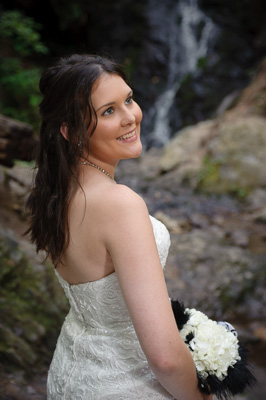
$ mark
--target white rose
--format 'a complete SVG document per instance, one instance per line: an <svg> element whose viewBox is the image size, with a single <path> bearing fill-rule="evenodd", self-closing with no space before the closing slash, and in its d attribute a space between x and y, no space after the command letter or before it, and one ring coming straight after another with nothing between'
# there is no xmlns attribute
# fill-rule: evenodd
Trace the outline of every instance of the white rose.
<svg viewBox="0 0 266 400"><path fill-rule="evenodd" d="M182 339L185 341L188 334L193 333L194 337L188 344L198 372L205 380L209 373L216 376L222 381L227 375L228 368L236 363L240 358L238 351L238 341L235 335L231 332L227 331L225 327L210 319L204 314L194 309L190 310L186 309L191 313L191 317L180 332Z"/></svg>

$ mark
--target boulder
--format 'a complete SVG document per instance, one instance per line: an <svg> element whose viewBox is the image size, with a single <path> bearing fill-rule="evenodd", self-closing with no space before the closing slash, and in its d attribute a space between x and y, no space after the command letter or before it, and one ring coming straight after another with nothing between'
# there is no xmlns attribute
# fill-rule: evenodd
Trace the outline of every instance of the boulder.
<svg viewBox="0 0 266 400"><path fill-rule="evenodd" d="M63 292L49 263L43 263L44 254L33 257L29 252L25 252L10 229L5 230L0 227L0 258L1 262L0 277L0 294L1 312L0 335L0 357L5 370L12 371L23 368L24 372L31 372L33 368L46 369L50 361L57 336L68 308Z"/></svg>
<svg viewBox="0 0 266 400"><path fill-rule="evenodd" d="M244 118L240 117L234 120L223 121L219 126L217 130L217 135L207 143L206 150L207 157L201 171L200 188L208 191L217 193L232 192L238 192L242 191L246 193L255 188L266 186L266 171L265 167L266 153L266 120L258 116L249 116Z"/></svg>
<svg viewBox="0 0 266 400"><path fill-rule="evenodd" d="M220 118L216 120L202 122L194 126L185 128L179 132L165 147L159 164L163 173L174 170L177 183L187 182L194 187L207 192L218 193L229 193L234 192L248 194L252 190L259 187L266 187L266 171L265 167L266 153L266 119L259 116L252 115L244 117L240 116L233 119L227 118Z"/></svg>
<svg viewBox="0 0 266 400"><path fill-rule="evenodd" d="M31 126L20 121L15 120L2 115L0 115L0 164L11 167L14 165L14 160L17 159L21 160L30 161L34 159L34 151L37 141L34 136L33 130Z"/></svg>
<svg viewBox="0 0 266 400"><path fill-rule="evenodd" d="M215 122L208 119L207 121L201 122L193 126L186 127L179 131L171 141L165 145L163 154L160 160L160 167L163 172L167 172L177 167L187 165L190 170L197 170L202 164L203 158L205 154L204 144L210 139Z"/></svg>

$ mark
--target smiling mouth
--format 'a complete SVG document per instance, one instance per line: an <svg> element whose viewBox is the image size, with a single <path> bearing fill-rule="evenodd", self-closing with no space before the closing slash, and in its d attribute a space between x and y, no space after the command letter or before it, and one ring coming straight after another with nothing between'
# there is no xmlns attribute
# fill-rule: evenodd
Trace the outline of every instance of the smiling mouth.
<svg viewBox="0 0 266 400"><path fill-rule="evenodd" d="M136 129L133 130L133 131L118 138L117 139L117 140L122 141L128 139L132 137L136 134Z"/></svg>

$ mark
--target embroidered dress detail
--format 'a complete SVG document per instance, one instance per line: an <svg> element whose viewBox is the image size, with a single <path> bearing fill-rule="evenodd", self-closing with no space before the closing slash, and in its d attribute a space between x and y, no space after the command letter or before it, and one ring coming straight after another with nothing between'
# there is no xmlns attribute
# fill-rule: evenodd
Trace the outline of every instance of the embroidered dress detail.
<svg viewBox="0 0 266 400"><path fill-rule="evenodd" d="M97 281L74 285L69 284L55 271L59 281L63 288L70 304L70 310L62 327L48 375L47 390L47 400L54 400L146 400L165 400L173 399L160 384L148 365L146 358L141 348L121 292L115 272ZM154 218L150 217L161 263L164 268L170 244L170 236L165 226L159 221Z"/></svg>

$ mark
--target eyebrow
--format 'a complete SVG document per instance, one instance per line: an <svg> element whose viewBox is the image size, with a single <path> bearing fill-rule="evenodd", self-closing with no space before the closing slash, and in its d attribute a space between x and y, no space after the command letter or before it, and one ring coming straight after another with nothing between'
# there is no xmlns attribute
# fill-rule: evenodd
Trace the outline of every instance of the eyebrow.
<svg viewBox="0 0 266 400"><path fill-rule="evenodd" d="M114 104L115 104L115 100L114 102L107 103L99 107L96 111L97 112L101 109L105 107L110 106ZM133 94L133 90L130 90L126 97L128 97Z"/></svg>

